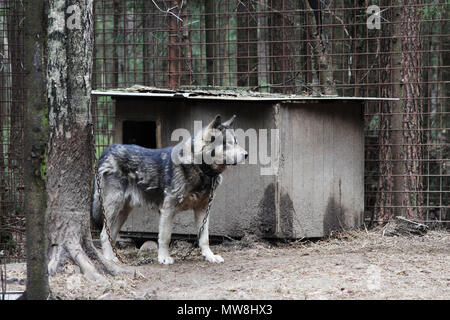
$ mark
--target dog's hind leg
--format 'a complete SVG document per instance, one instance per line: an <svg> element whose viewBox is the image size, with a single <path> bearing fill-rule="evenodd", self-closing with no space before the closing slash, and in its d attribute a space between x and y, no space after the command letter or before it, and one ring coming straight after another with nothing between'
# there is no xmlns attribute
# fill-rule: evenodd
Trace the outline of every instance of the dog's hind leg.
<svg viewBox="0 0 450 320"><path fill-rule="evenodd" d="M196 208L194 210L196 226L199 232L202 225L204 228L200 236L199 242L199 246L201 249L203 255L207 261L215 263L223 263L224 259L219 255L215 255L211 250L209 244L209 216L206 220L205 224L203 225L204 220L206 213L205 208Z"/></svg>
<svg viewBox="0 0 450 320"><path fill-rule="evenodd" d="M124 192L122 191L112 192L108 191L103 204L108 225L113 243L115 243L119 231L124 221L123 219L124 209L127 210L125 205ZM104 257L108 260L111 260L115 262L119 262L115 256L111 245L109 239L106 229L106 225L104 225L100 236L102 247ZM125 212L127 216L129 211Z"/></svg>
<svg viewBox="0 0 450 320"><path fill-rule="evenodd" d="M158 262L165 265L173 264L174 260L169 253L169 249L171 238L173 219L176 212L174 206L169 202L171 201L166 199L160 211L159 231L158 238Z"/></svg>

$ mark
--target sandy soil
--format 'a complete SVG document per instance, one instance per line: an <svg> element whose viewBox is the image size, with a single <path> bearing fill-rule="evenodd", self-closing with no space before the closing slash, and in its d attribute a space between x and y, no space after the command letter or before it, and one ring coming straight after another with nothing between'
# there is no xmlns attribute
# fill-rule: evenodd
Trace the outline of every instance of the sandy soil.
<svg viewBox="0 0 450 320"><path fill-rule="evenodd" d="M129 272L113 278L108 276L106 284L90 283L71 266L67 266L66 274L52 277L50 281L53 296L58 299L450 299L450 233L442 231L431 231L423 237L386 237L379 231L341 233L332 238L315 242L271 243L256 241L250 237L213 246L213 250L225 259L225 264L211 264L203 260L197 249L184 261L177 260L173 266L161 266L156 261L156 253L152 252L142 255L134 248L121 249L121 254L131 263L126 267ZM8 265L8 290L24 290L24 264ZM189 247L188 243L181 241L173 245L172 253L176 259L185 254ZM140 266L131 266L138 261L147 263Z"/></svg>

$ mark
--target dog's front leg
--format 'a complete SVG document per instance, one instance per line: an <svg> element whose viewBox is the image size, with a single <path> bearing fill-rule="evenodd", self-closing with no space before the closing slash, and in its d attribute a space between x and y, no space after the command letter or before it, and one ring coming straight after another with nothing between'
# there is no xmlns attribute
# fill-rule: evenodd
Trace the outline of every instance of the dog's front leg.
<svg viewBox="0 0 450 320"><path fill-rule="evenodd" d="M158 259L159 263L167 265L174 263L174 259L169 255L169 249L171 238L173 219L175 212L175 210L171 208L163 207L160 211L159 231L158 238L158 242L159 246L158 251Z"/></svg>
<svg viewBox="0 0 450 320"><path fill-rule="evenodd" d="M200 236L199 241L199 246L201 249L203 255L207 261L215 263L223 263L224 259L219 255L215 255L211 250L209 244L209 216L204 224L204 228ZM203 225L203 223L206 213L204 209L197 209L194 211L195 215L195 220L198 232L200 229Z"/></svg>

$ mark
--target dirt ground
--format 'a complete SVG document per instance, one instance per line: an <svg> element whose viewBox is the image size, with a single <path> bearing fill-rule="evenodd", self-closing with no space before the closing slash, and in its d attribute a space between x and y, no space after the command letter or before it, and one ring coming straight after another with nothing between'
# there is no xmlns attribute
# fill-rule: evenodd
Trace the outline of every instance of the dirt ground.
<svg viewBox="0 0 450 320"><path fill-rule="evenodd" d="M228 241L211 248L225 259L225 264L212 264L203 260L197 249L184 261L177 259L174 265L168 266L159 265L156 261L156 251L141 255L137 249L131 248L121 249L121 254L131 263L125 267L130 272L107 278L107 282L102 284L90 282L77 272L76 268L69 266L65 274L50 278L50 283L53 297L59 299L236 299L401 299L450 299L450 233L443 231L430 231L424 236L387 237L379 230L340 233L331 238L313 242L270 243L247 237L239 241ZM24 264L7 265L8 290L24 290ZM182 241L174 243L172 250L173 257L179 258L185 254L190 245ZM132 266L138 261L147 263L139 266Z"/></svg>

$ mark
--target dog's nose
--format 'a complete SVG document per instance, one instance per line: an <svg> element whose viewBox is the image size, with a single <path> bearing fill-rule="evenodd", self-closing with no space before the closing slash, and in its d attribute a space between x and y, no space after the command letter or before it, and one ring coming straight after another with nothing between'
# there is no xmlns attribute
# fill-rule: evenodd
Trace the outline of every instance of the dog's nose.
<svg viewBox="0 0 450 320"><path fill-rule="evenodd" d="M249 152L245 152L244 155L245 159L247 159L249 154L247 153Z"/></svg>

